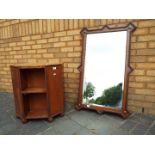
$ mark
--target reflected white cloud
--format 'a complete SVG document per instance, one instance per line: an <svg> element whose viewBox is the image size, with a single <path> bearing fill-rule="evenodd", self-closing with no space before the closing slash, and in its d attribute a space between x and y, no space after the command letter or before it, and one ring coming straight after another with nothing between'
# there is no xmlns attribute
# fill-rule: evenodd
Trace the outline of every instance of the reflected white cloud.
<svg viewBox="0 0 155 155"><path fill-rule="evenodd" d="M103 90L113 86L116 85L121 82L124 83L125 60L126 42L126 35L127 35L126 31L120 31L122 32L103 33L95 34L91 34L87 35L86 49L85 64L85 74L84 81L87 82L91 82L95 87L95 94L94 98L95 98L102 95Z"/></svg>

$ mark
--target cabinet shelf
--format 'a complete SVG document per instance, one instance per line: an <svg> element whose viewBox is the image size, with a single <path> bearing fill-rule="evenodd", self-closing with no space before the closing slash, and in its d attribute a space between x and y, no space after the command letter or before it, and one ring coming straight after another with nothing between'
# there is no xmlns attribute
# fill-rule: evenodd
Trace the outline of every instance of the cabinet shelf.
<svg viewBox="0 0 155 155"><path fill-rule="evenodd" d="M48 117L48 112L45 110L40 110L38 111L29 111L26 116L26 119L33 119L46 118ZM39 116L38 114L39 112Z"/></svg>
<svg viewBox="0 0 155 155"><path fill-rule="evenodd" d="M22 94L26 94L35 93L46 93L46 89L44 88L27 88L23 90L22 89Z"/></svg>

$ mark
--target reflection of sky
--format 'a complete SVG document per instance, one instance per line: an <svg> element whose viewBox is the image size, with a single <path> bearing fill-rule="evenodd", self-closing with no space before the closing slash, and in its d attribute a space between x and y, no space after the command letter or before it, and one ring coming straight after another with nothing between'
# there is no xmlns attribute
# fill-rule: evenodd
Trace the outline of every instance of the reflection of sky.
<svg viewBox="0 0 155 155"><path fill-rule="evenodd" d="M116 85L121 82L123 83L124 81L125 58L126 44L126 33L127 32L124 31L120 32L105 33L95 34L91 34L87 35L86 51L85 64L85 81L88 82L92 82L95 87L95 93L96 91L95 97L99 96L102 94L103 90L112 86Z"/></svg>

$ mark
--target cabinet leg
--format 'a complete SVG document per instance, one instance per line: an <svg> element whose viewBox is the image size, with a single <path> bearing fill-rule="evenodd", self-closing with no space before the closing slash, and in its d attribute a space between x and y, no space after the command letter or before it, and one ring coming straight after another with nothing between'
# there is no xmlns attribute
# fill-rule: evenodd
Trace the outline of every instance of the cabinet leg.
<svg viewBox="0 0 155 155"><path fill-rule="evenodd" d="M130 114L128 111L123 111L121 115L125 120Z"/></svg>
<svg viewBox="0 0 155 155"><path fill-rule="evenodd" d="M64 113L62 113L61 112L60 117L63 117L64 115Z"/></svg>
<svg viewBox="0 0 155 155"><path fill-rule="evenodd" d="M16 117L17 119L21 119L20 118L17 114Z"/></svg>
<svg viewBox="0 0 155 155"><path fill-rule="evenodd" d="M48 118L48 122L51 123L53 121L53 117L49 117L51 118Z"/></svg>
<svg viewBox="0 0 155 155"><path fill-rule="evenodd" d="M27 123L29 121L26 119L22 118L21 121L22 119L22 123Z"/></svg>
<svg viewBox="0 0 155 155"><path fill-rule="evenodd" d="M103 115L104 111L98 110L96 110L97 113L101 115L102 113Z"/></svg>
<svg viewBox="0 0 155 155"><path fill-rule="evenodd" d="M80 105L75 105L75 109L79 111L82 109Z"/></svg>

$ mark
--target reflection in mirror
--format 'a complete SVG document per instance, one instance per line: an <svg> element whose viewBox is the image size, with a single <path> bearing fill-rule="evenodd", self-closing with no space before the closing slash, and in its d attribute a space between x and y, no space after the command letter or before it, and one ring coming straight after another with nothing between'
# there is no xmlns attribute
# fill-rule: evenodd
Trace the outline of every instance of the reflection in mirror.
<svg viewBox="0 0 155 155"><path fill-rule="evenodd" d="M124 85L125 63L126 49L127 31L121 31L117 32L100 33L92 34L88 34L86 40L86 46L84 74L83 91L83 104L87 104L87 106L91 105L102 106L107 107L122 108L123 92Z"/></svg>

